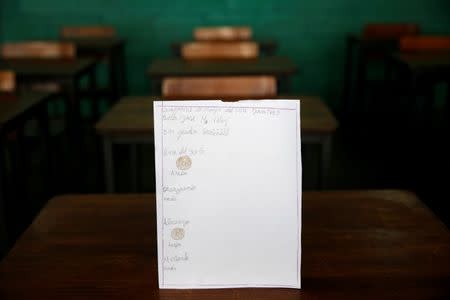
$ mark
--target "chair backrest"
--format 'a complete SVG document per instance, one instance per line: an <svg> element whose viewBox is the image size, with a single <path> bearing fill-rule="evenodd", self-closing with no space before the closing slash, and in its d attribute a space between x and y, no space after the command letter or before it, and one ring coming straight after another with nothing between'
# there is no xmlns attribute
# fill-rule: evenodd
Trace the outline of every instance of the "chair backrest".
<svg viewBox="0 0 450 300"><path fill-rule="evenodd" d="M16 87L15 75L14 72L8 71L4 71L0 70L0 93L11 93L15 91Z"/></svg>
<svg viewBox="0 0 450 300"><path fill-rule="evenodd" d="M400 39L400 51L405 52L450 52L450 36L416 36L414 37L404 37Z"/></svg>
<svg viewBox="0 0 450 300"><path fill-rule="evenodd" d="M116 36L116 31L114 27L108 26L66 26L61 29L60 34L61 38L111 38Z"/></svg>
<svg viewBox="0 0 450 300"><path fill-rule="evenodd" d="M63 42L52 42L34 41L29 42L23 42L7 43L2 45L0 54L2 58L9 59L71 59L75 58L76 54L76 48L73 43Z"/></svg>
<svg viewBox="0 0 450 300"><path fill-rule="evenodd" d="M222 26L218 27L199 27L194 30L194 36L195 40L200 41L231 41L246 40L250 40L252 36L252 29L247 26Z"/></svg>
<svg viewBox="0 0 450 300"><path fill-rule="evenodd" d="M202 59L253 59L259 57L259 48L258 44L254 42L245 41L243 42L191 42L183 44L181 51L181 56L185 59L189 60Z"/></svg>
<svg viewBox="0 0 450 300"><path fill-rule="evenodd" d="M397 39L403 36L415 35L419 34L419 27L417 24L407 23L391 23L393 24L383 23L378 24L373 22L372 24L368 24L364 27L363 32L363 37L367 39Z"/></svg>
<svg viewBox="0 0 450 300"><path fill-rule="evenodd" d="M221 76L219 77L168 77L163 80L162 89L162 97L169 99L213 99L222 98L226 99L251 98L260 98L276 96L277 92L276 79L272 76Z"/></svg>

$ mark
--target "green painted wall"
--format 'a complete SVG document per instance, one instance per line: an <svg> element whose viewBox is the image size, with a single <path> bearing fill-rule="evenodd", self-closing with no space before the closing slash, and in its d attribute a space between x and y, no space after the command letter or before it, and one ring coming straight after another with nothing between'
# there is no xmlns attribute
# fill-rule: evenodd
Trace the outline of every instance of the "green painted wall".
<svg viewBox="0 0 450 300"><path fill-rule="evenodd" d="M157 57L167 57L171 55L169 48L169 42L191 38L191 29L198 25L247 24L253 27L257 38L273 38L279 41L279 54L291 57L300 66L300 71L293 80L294 92L322 95L331 105L337 105L341 91L345 45L344 38L347 32L358 32L366 22L415 22L421 25L423 33L450 33L450 0L399 0L395 1L377 0L302 0L170 0L68 0L64 1L48 0L0 0L0 37L3 41L29 39L40 39L57 38L59 26L70 24L111 24L117 27L120 35L128 39L127 56L130 92L142 94L148 92L150 86L144 72L151 60Z"/></svg>

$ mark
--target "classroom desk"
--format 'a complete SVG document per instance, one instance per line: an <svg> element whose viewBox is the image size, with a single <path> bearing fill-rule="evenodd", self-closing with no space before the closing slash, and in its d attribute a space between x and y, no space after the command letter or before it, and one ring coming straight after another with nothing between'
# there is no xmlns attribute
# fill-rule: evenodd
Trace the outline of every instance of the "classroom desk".
<svg viewBox="0 0 450 300"><path fill-rule="evenodd" d="M154 97L126 97L120 101L108 112L103 117L96 125L97 133L103 138L103 144L105 164L105 173L106 187L108 192L114 192L114 172L113 149L113 144L128 144L132 146L131 151L131 176L133 187L133 191L136 191L136 144L153 143L153 101L161 98ZM319 97L305 96L299 96L295 98L292 96L286 97L280 96L281 99L301 99L301 116L302 142L308 144L317 144L321 145L321 157L320 162L321 166L319 174L319 183L321 186L325 183L323 178L329 166L331 151L331 138L338 125L336 119L328 108Z"/></svg>
<svg viewBox="0 0 450 300"><path fill-rule="evenodd" d="M80 81L85 76L95 77L94 73L97 62L95 59L79 58L81 59L67 59L63 60L55 59L14 59L0 60L0 69L10 70L15 72L19 86L23 84L49 82L56 82L62 85L63 89L62 92L68 96L64 97L66 106L66 124L71 144L71 149L76 158L81 154L82 145L82 141L80 125L81 121L80 108ZM80 173L79 167L79 163L74 163L74 167L77 171L72 174L78 178L77 172ZM75 184L76 181L70 180ZM72 160L77 161L77 159Z"/></svg>
<svg viewBox="0 0 450 300"><path fill-rule="evenodd" d="M447 116L450 116L450 51L446 52L422 53L421 52L411 53L393 53L388 57L389 67L398 66L404 75L402 79L406 82L406 93L412 103L415 98L420 87L427 86L427 96L431 99L426 99L424 112L427 118L431 118L431 114L434 98L433 85L439 82L445 82L447 85L447 97L446 102L447 112ZM390 73L393 69L389 69Z"/></svg>
<svg viewBox="0 0 450 300"><path fill-rule="evenodd" d="M363 101L365 96L364 92L367 79L367 66L369 59L377 58L381 61L383 61L383 56L396 49L398 49L398 39L368 39L358 35L353 34L349 34L346 39L346 54L344 72L344 84L342 100L344 113L349 114L351 109L357 107L361 107ZM356 66L354 66L354 62L356 59ZM374 57L370 55L376 53Z"/></svg>
<svg viewBox="0 0 450 300"><path fill-rule="evenodd" d="M45 150L44 152L47 165L47 174L42 174L46 177L47 189L49 192L50 168L49 139L49 133L47 111L47 103L54 96L50 93L28 92L16 94L10 94L6 95L0 93L0 252L5 248L7 239L6 232L5 216L4 209L6 204L5 193L6 176L5 153L5 140L11 132L15 132L19 143L23 143L24 125L29 121L36 118L39 122ZM21 167L24 168L25 156L26 151L22 144L20 156ZM23 191L27 190L22 186L18 186ZM20 170L25 174L26 170Z"/></svg>
<svg viewBox="0 0 450 300"><path fill-rule="evenodd" d="M17 81L19 85L31 83L54 82L62 84L64 91L67 95L66 100L67 116L68 124L71 130L76 134L78 130L80 117L80 101L79 97L80 91L80 81L82 77L94 73L97 62L93 59L85 59L66 60L55 60L51 59L47 60L39 59L14 59L0 60L0 69L10 70L16 73Z"/></svg>
<svg viewBox="0 0 450 300"><path fill-rule="evenodd" d="M405 65L411 70L415 72L430 72L437 73L442 72L447 75L450 69L450 51L446 52L428 53L393 53L392 56L394 60Z"/></svg>
<svg viewBox="0 0 450 300"><path fill-rule="evenodd" d="M152 62L148 69L148 73L152 83L152 92L156 94L160 93L161 83L164 77L201 76L232 76L255 75L271 75L277 77L278 87L279 93L284 89L287 93L289 89L289 83L287 79L297 71L297 67L289 58L273 56L275 57L263 57L256 59L232 60L198 60L190 61L179 58L165 59L157 59ZM284 86L280 86L283 81Z"/></svg>
<svg viewBox="0 0 450 300"><path fill-rule="evenodd" d="M273 40L269 39L265 40L249 40L255 42L259 45L259 47L260 51L264 54L268 56L273 56L275 53L278 46L277 42ZM186 43L191 42L189 41L183 41L181 42L175 42L171 44L171 48L173 52L177 57L181 57L181 46Z"/></svg>
<svg viewBox="0 0 450 300"><path fill-rule="evenodd" d="M89 57L106 58L108 63L109 77L109 85L108 92L114 101L127 94L127 78L126 74L125 47L126 43L124 39L115 37L111 38L64 38L61 40L75 43L78 57Z"/></svg>
<svg viewBox="0 0 450 300"><path fill-rule="evenodd" d="M318 299L450 299L450 232L412 193L390 190L373 191L303 192L302 253L302 289L258 288L196 290L158 290L157 270L156 207L154 194L91 195L75 195L53 198L18 241L8 255L0 264L0 297L4 300L27 299L41 300L66 299L137 299L239 299Z"/></svg>

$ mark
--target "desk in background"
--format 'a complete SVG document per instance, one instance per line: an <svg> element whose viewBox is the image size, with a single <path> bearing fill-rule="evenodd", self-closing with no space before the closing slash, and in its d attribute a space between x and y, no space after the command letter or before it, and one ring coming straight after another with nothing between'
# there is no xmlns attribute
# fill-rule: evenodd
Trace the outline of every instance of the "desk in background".
<svg viewBox="0 0 450 300"><path fill-rule="evenodd" d="M96 125L96 130L103 140L103 144L105 163L105 175L107 192L114 192L114 175L113 144L128 144L132 146L131 151L131 175L133 190L137 191L136 164L136 144L153 144L153 101L161 98L154 97L126 97L120 101L108 112L103 117ZM308 144L317 144L321 145L321 168L319 174L320 185L323 185L323 178L329 166L331 151L331 138L338 125L336 119L328 108L319 97L303 96L296 98L292 96L287 97L279 96L280 99L301 99L301 126L302 142Z"/></svg>
<svg viewBox="0 0 450 300"><path fill-rule="evenodd" d="M122 96L126 95L128 86L126 72L125 47L126 43L124 39L114 37L108 38L102 37L100 38L92 37L90 38L64 38L61 40L75 43L78 57L86 57L90 58L95 57L101 59L106 58L108 64L109 78L109 87L105 94L109 95L114 102Z"/></svg>
<svg viewBox="0 0 450 300"><path fill-rule="evenodd" d="M430 120L433 106L434 95L433 90L434 84L441 82L445 82L447 86L447 96L446 100L447 118L450 118L450 52L422 53L418 52L416 53L394 53L389 56L390 69L394 66L400 68L402 75L400 79L404 82L406 88L405 92L409 102L413 104L419 89L425 87L428 98L425 102L425 114L427 119Z"/></svg>
<svg viewBox="0 0 450 300"><path fill-rule="evenodd" d="M66 101L66 105L68 126L72 131L76 133L80 118L80 79L94 73L97 62L93 59L56 60L30 59L9 59L5 60L0 60L0 69L5 69L13 71L16 74L18 86L25 84L48 82L55 82L61 84L63 88L63 92L67 94Z"/></svg>
<svg viewBox="0 0 450 300"><path fill-rule="evenodd" d="M348 35L346 41L346 53L344 73L344 84L342 100L343 104L342 110L346 114L352 113L351 108L355 109L355 107L361 109L365 96L365 90L367 82L367 67L369 60L374 58L384 62L384 56L398 48L398 38L392 39L370 39L357 35Z"/></svg>
<svg viewBox="0 0 450 300"><path fill-rule="evenodd" d="M157 270L156 206L154 194L92 195L77 195L57 197L51 200L0 265L0 295L3 300L28 299L40 300L73 299L147 299L275 299L280 300L297 299L446 299L450 299L450 232L411 192L392 191L359 191L303 192L302 251L302 289L260 288L193 290L162 290L158 289Z"/></svg>
<svg viewBox="0 0 450 300"><path fill-rule="evenodd" d="M289 87L289 78L297 71L297 67L289 58L281 57L262 57L257 59L225 60L202 60L188 61L180 58L166 59L158 59L153 61L147 70L152 83L152 92L160 95L162 79L166 77L201 76L231 76L254 75L271 75L276 77L279 85L278 91L282 94L283 90L288 93Z"/></svg>
<svg viewBox="0 0 450 300"><path fill-rule="evenodd" d="M7 236L8 231L13 237L16 232L10 232L15 230L6 226L6 207L14 206L18 206L22 209L21 214L31 219L31 207L27 207L27 203L22 202L18 202L19 200L6 199L6 183L13 180L7 180L7 173L5 161L5 156L6 140L10 134L15 132L14 138L21 144L19 158L21 164L19 172L22 176L17 176L16 182L17 188L26 199L28 195L24 195L27 189L22 185L25 181L27 171L25 164L27 160L23 143L24 127L28 121L35 119L39 121L43 141L46 164L46 172L42 175L46 177L47 193L50 191L50 172L51 168L50 163L49 134L47 110L47 105L53 95L49 93L29 92L4 95L0 94L0 257L2 251L6 248Z"/></svg>
<svg viewBox="0 0 450 300"><path fill-rule="evenodd" d="M269 40L257 40L253 41L256 42L259 46L260 51L267 56L273 56L275 53L277 49L278 45L276 41L268 39ZM187 42L175 42L171 44L171 48L175 56L180 57L181 55L181 49L182 45Z"/></svg>
<svg viewBox="0 0 450 300"><path fill-rule="evenodd" d="M62 85L62 91L66 96L64 98L66 106L66 125L70 141L71 150L72 154L71 159L72 167L74 171L71 175L75 177L70 182L73 190L78 190L77 184L81 175L79 159L83 148L82 144L80 107L81 95L80 82L83 77L92 75L95 71L97 60L93 59L77 59L71 60L49 59L45 60L41 59L8 59L4 60L0 60L0 69L12 70L16 75L18 85L47 82L54 82Z"/></svg>

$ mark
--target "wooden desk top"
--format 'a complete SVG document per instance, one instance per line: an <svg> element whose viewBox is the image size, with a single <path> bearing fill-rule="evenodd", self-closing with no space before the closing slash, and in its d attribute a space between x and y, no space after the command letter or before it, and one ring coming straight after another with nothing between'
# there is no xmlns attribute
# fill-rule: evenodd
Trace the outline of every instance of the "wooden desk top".
<svg viewBox="0 0 450 300"><path fill-rule="evenodd" d="M114 105L102 118L96 125L97 132L101 134L114 135L138 134L153 135L153 101L162 99L157 97L125 97ZM319 97L305 96L299 96L295 98L293 96L287 97L280 96L281 99L301 99L301 126L303 134L313 133L322 134L330 134L335 131L338 125L337 121L327 106L323 103Z"/></svg>
<svg viewBox="0 0 450 300"><path fill-rule="evenodd" d="M399 38L367 38L360 34L347 34L347 39L353 42L362 43L369 46L378 46L382 45L387 46L398 46Z"/></svg>
<svg viewBox="0 0 450 300"><path fill-rule="evenodd" d="M256 42L259 46L259 47L262 52L266 52L269 54L273 54L275 51L278 45L276 41L275 40L267 39L263 40L257 39L255 40L249 40ZM179 56L181 47L184 43L191 42L189 41L182 41L180 42L175 42L171 44L171 47L175 54Z"/></svg>
<svg viewBox="0 0 450 300"><path fill-rule="evenodd" d="M302 277L302 290L271 288L267 289L179 290L158 290L157 278L155 198L153 194L129 195L78 195L57 197L51 200L0 264L0 298L4 300L23 299L45 300L62 299L171 299L391 299L450 299L450 232L413 194L399 191L337 191L333 192L303 192Z"/></svg>
<svg viewBox="0 0 450 300"><path fill-rule="evenodd" d="M78 51L106 51L124 44L126 40L116 37L110 38L63 38L60 40L71 42L75 44Z"/></svg>
<svg viewBox="0 0 450 300"><path fill-rule="evenodd" d="M68 77L77 75L95 66L97 60L88 58L78 58L73 60L65 59L66 60L38 59L6 59L0 60L0 69L4 69L14 71L18 77L27 76L57 77Z"/></svg>
<svg viewBox="0 0 450 300"><path fill-rule="evenodd" d="M435 71L444 70L450 70L450 51L448 52L424 53L395 53L391 55L393 60L406 66L411 70L415 71L418 70L437 70Z"/></svg>
<svg viewBox="0 0 450 300"><path fill-rule="evenodd" d="M180 58L164 59L158 59L153 61L148 69L148 73L150 77L159 78L170 76L214 76L237 75L274 75L276 76L291 75L296 72L297 68L293 62L289 59L284 57L262 57L257 59L241 60L217 60L187 61Z"/></svg>
<svg viewBox="0 0 450 300"><path fill-rule="evenodd" d="M12 95L7 97L2 97L0 94L0 132L4 130L8 130L8 125L13 123L17 121L21 118L27 117L27 114L47 100L53 95L50 93L38 92L34 92L28 91L16 95Z"/></svg>

